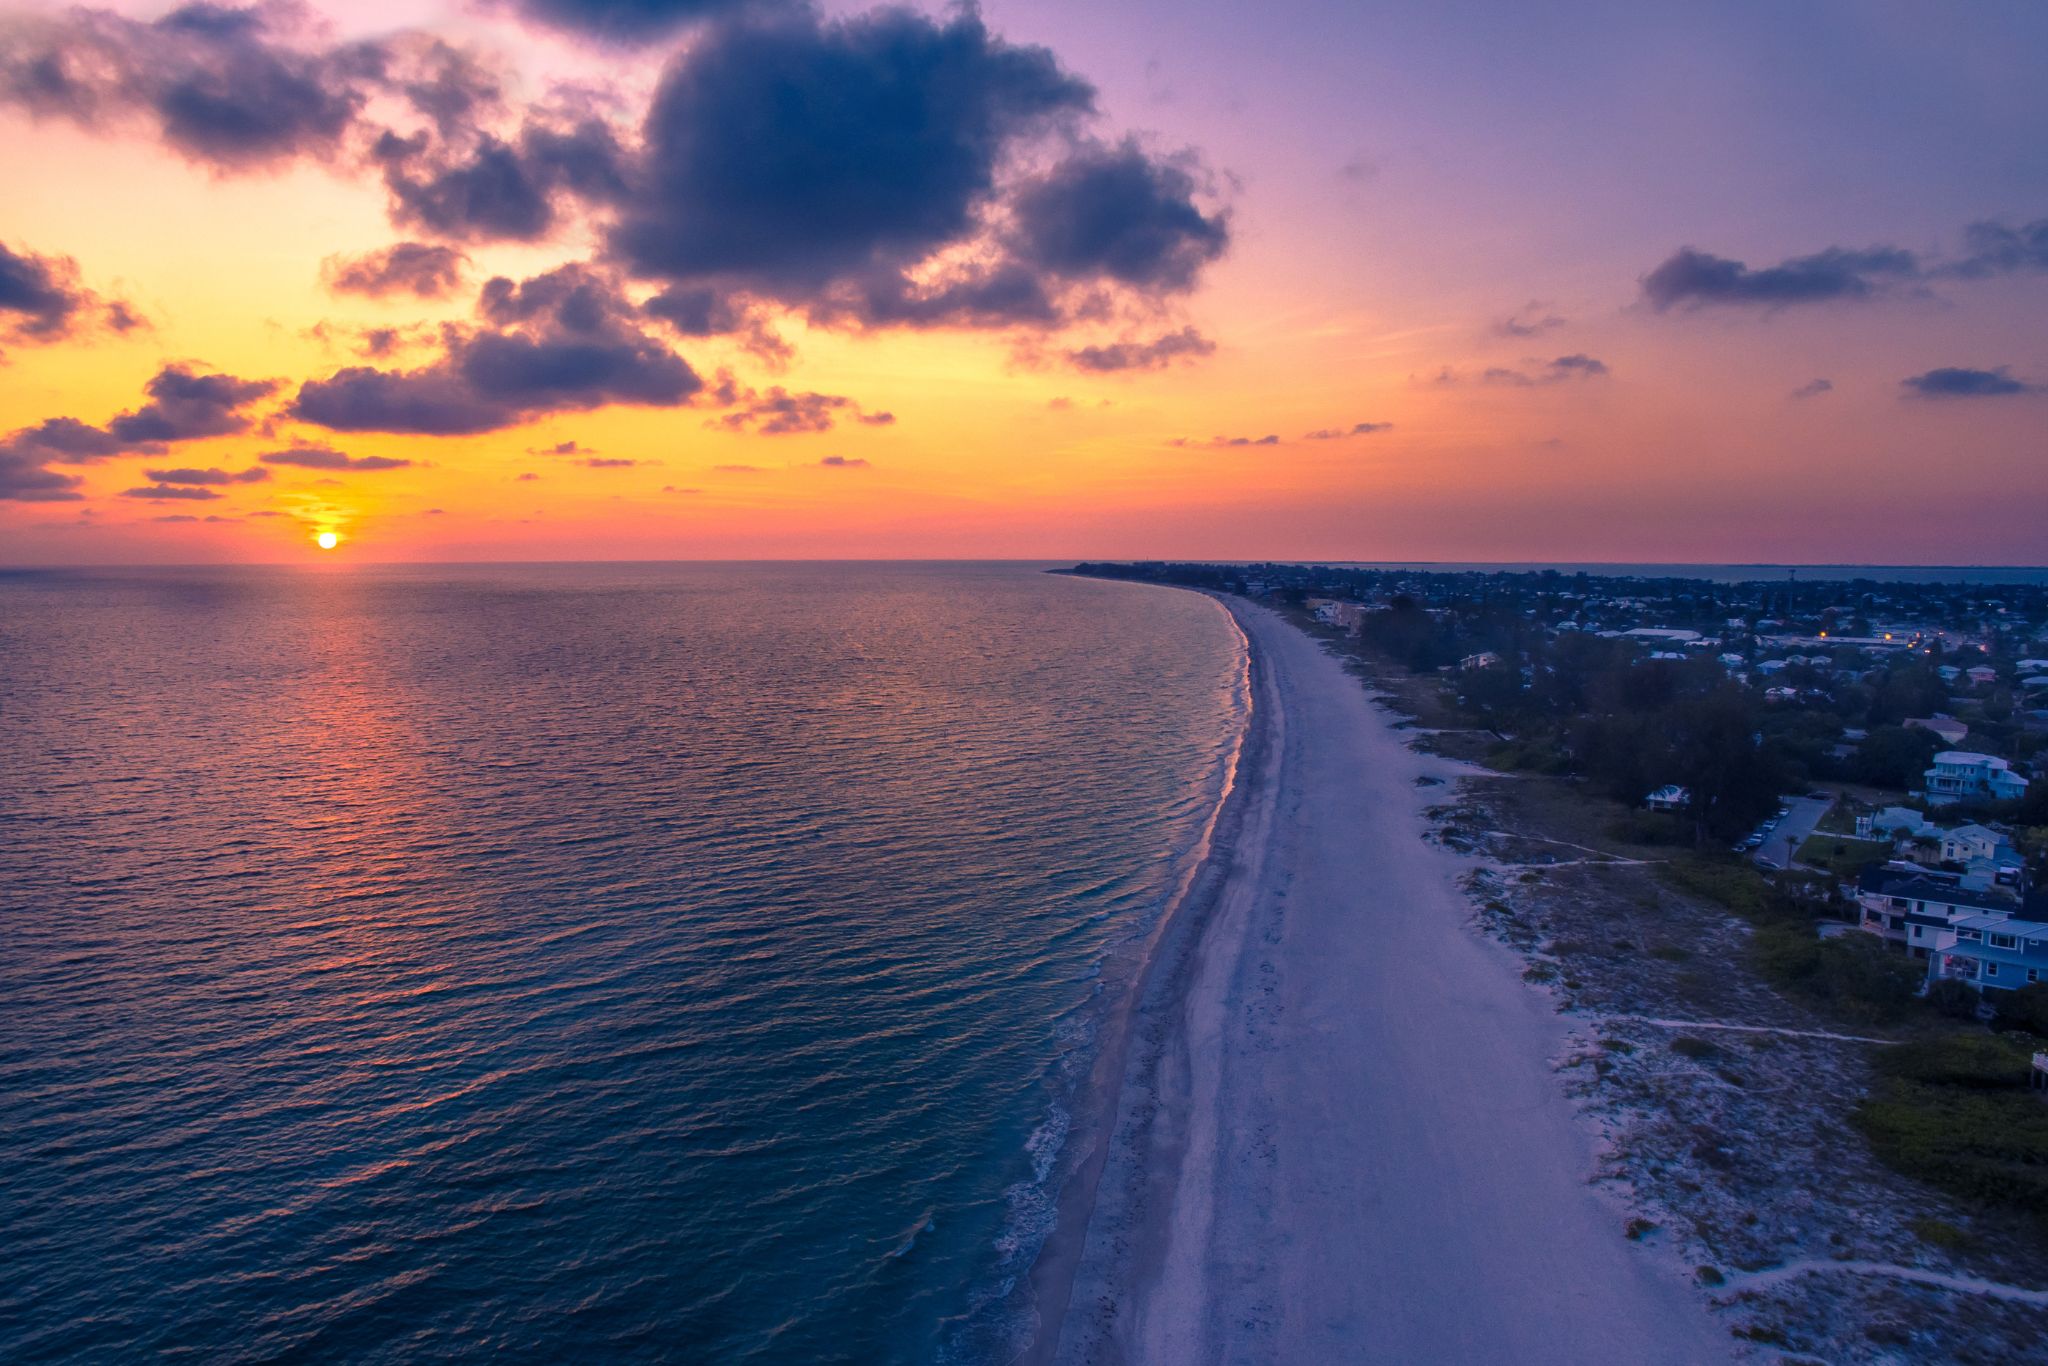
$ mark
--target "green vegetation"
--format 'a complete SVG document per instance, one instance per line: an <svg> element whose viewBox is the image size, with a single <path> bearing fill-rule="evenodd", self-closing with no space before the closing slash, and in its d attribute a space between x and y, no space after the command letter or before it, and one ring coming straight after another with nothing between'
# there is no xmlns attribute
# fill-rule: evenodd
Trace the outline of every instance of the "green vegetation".
<svg viewBox="0 0 2048 1366"><path fill-rule="evenodd" d="M1830 834L1817 834L1808 837L1797 851L1797 860L1810 865L1823 868L1838 878L1851 879L1869 865L1885 863L1891 856L1890 842L1864 840Z"/></svg>
<svg viewBox="0 0 2048 1366"><path fill-rule="evenodd" d="M1663 868L1665 877L1683 890L1720 903L1753 926L1752 958L1760 974L1773 984L1826 1008L1847 1022L1863 1025L1896 1023L1909 1015L1925 972L1918 962L1889 951L1876 938L1858 933L1820 941L1809 905L1747 863L1721 858L1695 857L1675 860Z"/></svg>
<svg viewBox="0 0 2048 1366"><path fill-rule="evenodd" d="M1691 1059L1700 1060L1715 1056L1719 1051L1713 1043L1695 1036L1680 1036L1673 1039L1669 1046L1672 1052Z"/></svg>
<svg viewBox="0 0 2048 1366"><path fill-rule="evenodd" d="M1973 1019L1982 998L1978 990L1966 982L1952 978L1943 978L1929 985L1925 998L1930 1007L1944 1017L1952 1019Z"/></svg>
<svg viewBox="0 0 2048 1366"><path fill-rule="evenodd" d="M1949 1251L1955 1251L1967 1246L1971 1241L1969 1234L1962 1228L1945 1220L1928 1217L1921 1217L1910 1220L1908 1225L1917 1238L1929 1245Z"/></svg>
<svg viewBox="0 0 2048 1366"><path fill-rule="evenodd" d="M1998 1015L2000 1023L2048 1038L2048 982L2025 986L2004 994L1998 1002Z"/></svg>
<svg viewBox="0 0 2048 1366"><path fill-rule="evenodd" d="M2033 1040L1968 1032L1885 1050L1876 1060L1882 1079L1876 1092L1857 1109L1854 1120L1880 1158L1895 1169L1987 1206L2021 1210L2048 1221L2048 1106L2026 1088Z"/></svg>

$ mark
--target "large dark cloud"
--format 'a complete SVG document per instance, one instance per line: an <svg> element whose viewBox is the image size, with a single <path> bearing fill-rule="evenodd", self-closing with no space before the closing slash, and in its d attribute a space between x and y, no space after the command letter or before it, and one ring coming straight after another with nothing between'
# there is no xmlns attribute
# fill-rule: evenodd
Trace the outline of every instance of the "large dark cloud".
<svg viewBox="0 0 2048 1366"><path fill-rule="evenodd" d="M500 276L486 284L479 297L483 327L450 325L442 331L442 354L425 367L402 371L353 366L302 385L290 411L293 417L335 430L456 435L502 429L543 413L585 410L614 403L673 406L686 402L703 387L701 379L683 359L633 323L636 311L604 278L582 266L570 266L519 283Z"/></svg>
<svg viewBox="0 0 2048 1366"><path fill-rule="evenodd" d="M457 249L443 245L403 242L352 257L329 257L323 268L323 277L331 291L377 297L401 294L423 299L446 297L460 286L467 257Z"/></svg>
<svg viewBox="0 0 2048 1366"><path fill-rule="evenodd" d="M88 322L122 333L140 325L140 320L126 302L103 303L96 293L81 284L77 261L67 256L13 250L0 242L0 337L15 343L48 343L70 336Z"/></svg>
<svg viewBox="0 0 2048 1366"><path fill-rule="evenodd" d="M1730 305L1775 306L1866 297L1899 282L1917 278L1922 268L1913 253L1892 246L1857 250L1834 248L1808 256L1791 258L1777 265L1753 269L1745 263L1684 247L1642 279L1643 296L1659 311L1679 306Z"/></svg>
<svg viewBox="0 0 2048 1366"><path fill-rule="evenodd" d="M773 9L768 0L509 0L525 15L548 26L614 43L633 44L663 38L693 24L748 9Z"/></svg>
<svg viewBox="0 0 2048 1366"><path fill-rule="evenodd" d="M190 159L226 170L248 170L305 155L331 155L352 126L365 100L361 54L345 50L307 51L280 41L272 26L283 11L194 4L177 9L152 22L139 22L102 10L76 9L45 19L16 19L0 46L0 97L43 117L62 117L92 128L137 111L152 118L165 142Z"/></svg>
<svg viewBox="0 0 2048 1366"><path fill-rule="evenodd" d="M1229 241L1223 215L1205 215L1194 203L1195 181L1185 168L1148 157L1134 143L1114 147L1082 150L1022 187L1013 198L1012 252L1018 260L1069 280L1109 279L1144 289L1184 290L1192 286L1201 267L1221 256Z"/></svg>
<svg viewBox="0 0 2048 1366"><path fill-rule="evenodd" d="M306 159L350 174L367 167L381 172L391 193L393 221L417 231L458 240L536 239L556 226L556 197L573 193L593 200L623 193L618 140L607 123L557 103L520 110L515 134L492 131L507 121L501 80L479 56L419 31L339 45L326 44L309 13L284 4L237 9L198 3L145 23L103 10L81 8L12 23L0 40L0 102L100 130L142 119L175 151L220 173L251 173Z"/></svg>
<svg viewBox="0 0 2048 1366"><path fill-rule="evenodd" d="M608 236L611 256L633 274L670 285L659 298L681 330L708 331L745 296L793 307L826 325L1051 329L1108 310L1119 297L1147 306L1194 287L1200 270L1228 247L1227 217L1200 207L1194 160L1151 156L1131 141L1105 145L1082 131L1094 112L1094 91L1043 48L1006 44L965 9L940 21L906 9L890 8L831 22L808 12L713 27L669 67L650 109L638 157Z"/></svg>
<svg viewBox="0 0 2048 1366"><path fill-rule="evenodd" d="M548 235L559 223L559 202L565 194L590 202L614 201L626 194L622 150L610 128L595 119L585 119L563 130L530 121L514 143L484 132L469 142L450 144L421 133L406 138L387 131L372 149L392 196L392 217L401 225L441 237L467 241L536 240Z"/></svg>
<svg viewBox="0 0 2048 1366"><path fill-rule="evenodd" d="M145 386L150 400L138 409L117 416L107 424L107 431L129 449L239 433L253 425L247 407L278 390L278 381L242 379L228 374L201 374L183 365L164 366Z"/></svg>
<svg viewBox="0 0 2048 1366"><path fill-rule="evenodd" d="M1999 397L2043 392L2043 387L2014 378L2007 367L2000 366L1989 370L1964 367L1938 367L1900 382L1910 396L1929 398Z"/></svg>
<svg viewBox="0 0 2048 1366"><path fill-rule="evenodd" d="M905 9L887 9L831 23L808 16L763 25L739 24L715 29L674 63L662 81L646 120L644 183L611 235L615 252L641 274L678 280L725 278L777 297L808 297L835 280L906 267L977 230L976 210L995 190L997 174L1013 144L1092 109L1093 90L1063 71L1047 49L1005 44L968 11L939 22Z"/></svg>
<svg viewBox="0 0 2048 1366"><path fill-rule="evenodd" d="M1081 347L1067 353L1068 360L1079 369L1099 373L1165 368L1178 360L1206 357L1216 350L1215 344L1192 327L1185 327L1175 332L1167 333L1149 341L1129 341Z"/></svg>

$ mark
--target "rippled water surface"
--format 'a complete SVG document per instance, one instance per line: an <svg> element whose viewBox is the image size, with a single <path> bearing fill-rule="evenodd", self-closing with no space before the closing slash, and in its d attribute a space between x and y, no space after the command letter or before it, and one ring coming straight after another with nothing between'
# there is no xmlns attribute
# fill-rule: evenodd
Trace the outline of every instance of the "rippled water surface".
<svg viewBox="0 0 2048 1366"><path fill-rule="evenodd" d="M425 1360L488 1355L513 1360L916 1361L990 1353L1044 1220L1042 1176L1061 1133L1063 1091L1090 1034L1105 956L1145 929L1207 811L1239 718L1237 638L1216 606L1190 594L1045 576L1019 567L834 565L99 571L0 575L0 1359Z"/></svg>

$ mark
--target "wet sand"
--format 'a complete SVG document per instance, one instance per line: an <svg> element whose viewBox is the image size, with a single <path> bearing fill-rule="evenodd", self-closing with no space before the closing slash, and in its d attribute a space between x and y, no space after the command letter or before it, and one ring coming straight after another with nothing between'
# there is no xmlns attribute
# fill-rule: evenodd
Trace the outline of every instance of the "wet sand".
<svg viewBox="0 0 2048 1366"><path fill-rule="evenodd" d="M1624 1238L1625 1211L1590 1182L1595 1148L1551 1071L1565 1030L1510 953L1472 931L1457 858L1425 841L1423 813L1459 770L1412 751L1355 679L1308 637L1265 608L1227 601L1252 646L1254 711L1234 794L1220 819L1206 879L1161 936L1125 1029L1100 1061L1101 1121L1063 1189L1059 1225L1033 1274L1041 1327L1027 1360L1064 1363L1325 1362L1680 1363L1731 1360L1732 1341L1667 1256Z"/></svg>

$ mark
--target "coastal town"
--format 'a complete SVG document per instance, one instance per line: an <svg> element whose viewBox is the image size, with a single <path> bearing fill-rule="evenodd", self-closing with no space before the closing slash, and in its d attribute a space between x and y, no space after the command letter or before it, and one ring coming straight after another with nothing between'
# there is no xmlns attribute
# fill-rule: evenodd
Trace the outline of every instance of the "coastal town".
<svg viewBox="0 0 2048 1366"><path fill-rule="evenodd" d="M1325 641L1414 732L1416 746L1475 766L1436 812L1441 840L1482 860L1468 881L1481 927L1525 956L1527 978L1584 1025L1589 1047L1563 1064L1614 1153L1607 1173L1641 1204L1628 1236L1675 1236L1704 1284L1750 1315L1736 1335L1834 1360L1950 1359L2000 1360L2044 1326L2035 1292L2048 1265L2048 775L2048 587L1775 577L1736 582L1541 571L1492 572L1315 565L1081 565L1079 572L1250 597ZM1925 1278L1963 1275L2012 1291L2006 1299L1957 1296ZM1829 1277L1795 1269L1854 1265L1884 1273Z"/></svg>

